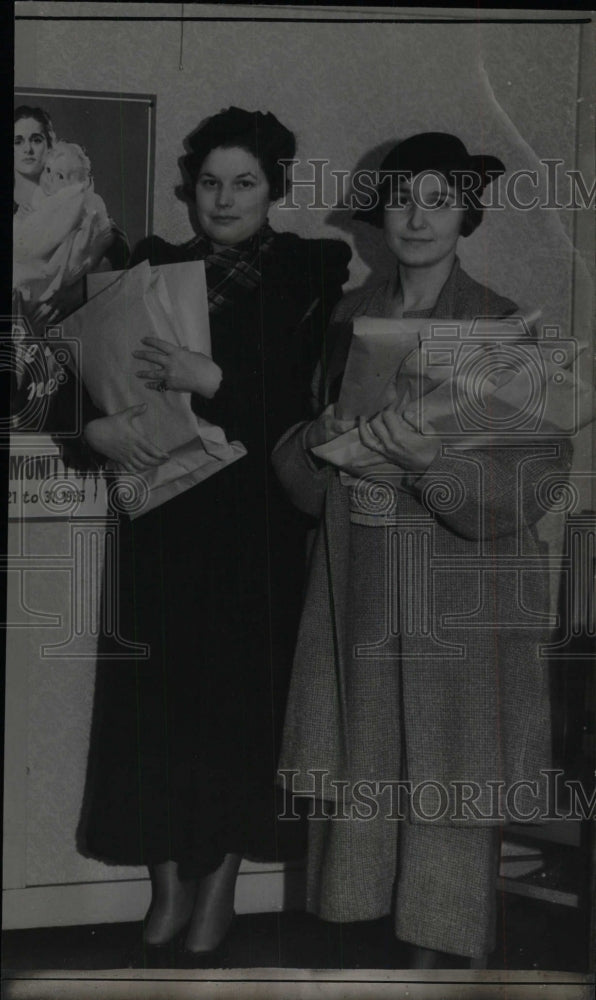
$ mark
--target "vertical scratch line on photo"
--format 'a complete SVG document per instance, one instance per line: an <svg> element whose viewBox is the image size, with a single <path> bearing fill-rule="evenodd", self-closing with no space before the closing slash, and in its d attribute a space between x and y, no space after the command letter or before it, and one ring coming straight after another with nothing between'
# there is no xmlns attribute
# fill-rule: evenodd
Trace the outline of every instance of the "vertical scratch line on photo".
<svg viewBox="0 0 596 1000"><path fill-rule="evenodd" d="M154 106L157 95L154 95L153 100L149 100L147 122L147 150L148 152L146 166L146 188L145 211L145 236L149 236L153 221L152 215L151 190L151 167L152 159L155 155L155 151L152 147L152 143L154 139Z"/></svg>
<svg viewBox="0 0 596 1000"><path fill-rule="evenodd" d="M179 63L178 67L179 71L183 71L183 55L184 33L184 3L181 3L180 24L180 34L179 57Z"/></svg>

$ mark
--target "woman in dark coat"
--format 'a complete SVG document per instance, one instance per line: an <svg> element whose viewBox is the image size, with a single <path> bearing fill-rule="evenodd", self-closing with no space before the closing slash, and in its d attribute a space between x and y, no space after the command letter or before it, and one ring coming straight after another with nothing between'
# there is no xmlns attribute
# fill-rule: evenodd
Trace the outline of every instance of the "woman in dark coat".
<svg viewBox="0 0 596 1000"><path fill-rule="evenodd" d="M437 438L426 435L394 404L359 426L361 454L346 467L351 483L310 451L353 425L337 419L333 403L348 354L352 320L358 316L455 320L510 316L517 306L467 276L456 257L457 241L475 230L483 215L477 204L462 202L461 176L471 177L476 196L504 167L495 157L472 157L455 136L427 132L400 143L386 158L380 171L404 171L405 175L392 198L386 180L380 184L380 206L361 217L385 228L385 240L398 261L396 277L365 292L349 293L336 309L328 339L331 350L316 382L321 416L290 430L277 446L272 460L290 496L302 511L322 519L314 546L289 695L280 767L292 790L315 795L319 817L309 820L307 908L325 919L339 921L374 920L395 910L396 935L415 947L414 966L436 966L443 951L465 956L480 964L493 945L499 830L504 819L534 818L544 802L541 770L549 765L550 738L547 669L538 647L547 640L548 586L535 525L545 510L535 486L548 474L568 471L570 447L539 439L487 449L441 445ZM400 800L395 782L405 782Z"/></svg>
<svg viewBox="0 0 596 1000"><path fill-rule="evenodd" d="M148 337L139 353L139 376L158 391L191 391L194 412L224 429L228 440L241 440L248 454L198 485L135 520L121 519L119 539L119 632L128 639L151 644L149 660L104 660L110 644L100 643L94 721L83 832L88 852L118 864L149 865L154 896L145 927L145 943L162 946L187 924L186 950L203 953L216 947L231 921L235 879L241 858L274 859L299 851L276 822L279 805L274 783L280 721L300 606L307 521L290 506L269 464L270 451L284 429L303 415L323 332L346 279L350 251L343 243L273 232L266 219L270 204L285 194L285 174L277 160L294 156L294 136L271 115L231 108L204 122L192 137L184 165L188 188L196 204L200 235L180 247L151 236L134 250L131 265L147 258L152 265L204 259L207 279L213 360ZM160 455L134 430L134 415L128 412L88 423L84 436L93 448L135 470L160 461ZM109 421L119 421L124 435L118 442Z"/></svg>

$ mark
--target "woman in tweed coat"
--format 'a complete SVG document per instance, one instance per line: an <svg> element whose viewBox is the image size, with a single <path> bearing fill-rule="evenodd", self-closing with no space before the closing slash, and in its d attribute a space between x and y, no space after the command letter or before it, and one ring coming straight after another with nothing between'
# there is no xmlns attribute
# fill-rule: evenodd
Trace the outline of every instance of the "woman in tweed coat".
<svg viewBox="0 0 596 1000"><path fill-rule="evenodd" d="M396 936L414 946L413 965L432 968L444 951L467 957L480 966L494 941L494 903L500 828L504 819L534 819L544 798L541 770L548 767L550 744L547 670L538 648L548 637L548 584L535 525L546 509L539 481L570 466L568 446L539 440L483 450L443 446L421 434L392 406L359 428L365 457L349 466L353 485L344 485L337 469L314 458L310 449L353 426L337 419L331 402L314 422L293 427L279 442L272 461L295 505L320 520L314 544L287 710L280 771L287 786L312 796L307 873L307 909L330 921L376 919L395 910ZM483 212L475 204L458 205L456 171L476 176L476 193L505 168L493 157L471 157L456 137L431 132L402 142L388 155L380 170L408 171L414 179L429 171L425 207L412 196L413 183L401 183L398 203L388 207L386 187L380 184L381 207L363 217L385 227L385 239L398 261L398 276L370 291L347 294L335 311L317 389L321 406L333 398L348 355L351 322L356 316L452 319L507 316L516 312L515 304L471 279L460 267L455 244L478 226ZM395 475L375 475L375 464L394 464Z"/></svg>

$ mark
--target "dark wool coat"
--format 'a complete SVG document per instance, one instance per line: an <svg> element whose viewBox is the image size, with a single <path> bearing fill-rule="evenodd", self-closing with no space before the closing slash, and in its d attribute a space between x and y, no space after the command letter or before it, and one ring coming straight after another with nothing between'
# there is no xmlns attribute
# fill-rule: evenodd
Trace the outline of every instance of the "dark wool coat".
<svg viewBox="0 0 596 1000"><path fill-rule="evenodd" d="M304 240L292 234L278 234L261 264L261 283L250 289L236 285L226 306L211 316L212 355L223 371L222 387L211 401L193 396L193 409L247 447L247 455L208 479L135 520L121 519L118 544L120 634L127 639L151 644L150 659L108 660L109 638L100 641L91 750L81 840L84 851L121 864L150 864L173 858L187 875L201 875L216 868L227 851L271 859L299 851L302 845L285 844L277 823L273 788L284 702L300 607L307 522L288 502L270 465L269 455L280 434L308 410L309 386L328 319L348 275L349 247L335 240ZM148 257L152 265L193 259L192 245L177 247L151 237L136 249L132 263Z"/></svg>
<svg viewBox="0 0 596 1000"><path fill-rule="evenodd" d="M316 466L303 447L304 423L284 435L273 455L274 468L298 508L321 518L314 544L287 708L280 767L297 772L293 780L296 791L314 788L308 771L323 769L331 780L408 780L425 791L410 819L419 822L426 814L440 824L496 823L503 814L520 820L542 802L536 788L522 786L514 796L514 782L536 782L550 759L549 681L546 660L539 655L540 644L548 640L549 586L535 524L545 511L537 497L537 484L553 472L563 478L572 461L568 444L548 442L461 452L444 446L423 475L409 477L407 490L394 490L389 476L364 478L354 492L342 484L336 468ZM516 305L471 279L456 262L431 315L440 320L511 315ZM348 294L337 308L329 338L328 383L343 369L349 346L349 321L359 315L388 316L392 282L369 291ZM459 782L474 782L480 791L469 809L460 800L470 795ZM443 808L439 792L427 784L439 782L447 791L449 808ZM495 782L503 782L510 798L494 800Z"/></svg>

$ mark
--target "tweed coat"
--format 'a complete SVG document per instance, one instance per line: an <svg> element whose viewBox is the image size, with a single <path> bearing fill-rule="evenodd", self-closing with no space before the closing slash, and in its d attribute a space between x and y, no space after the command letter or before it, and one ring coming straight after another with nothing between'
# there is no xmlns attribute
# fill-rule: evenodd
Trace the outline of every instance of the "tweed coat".
<svg viewBox="0 0 596 1000"><path fill-rule="evenodd" d="M337 469L315 465L303 445L305 423L289 429L274 451L272 463L297 507L320 520L311 551L310 568L289 693L280 763L295 790L326 799L333 780L350 782L406 780L421 791L417 810L408 803L410 821L450 825L493 825L505 819L533 820L544 803L541 772L550 762L549 676L546 661L538 649L550 636L548 580L536 523L545 512L538 484L548 476L564 477L571 463L569 444L545 441L463 452L444 445L423 475L403 477L363 477L356 488L342 485ZM347 294L335 311L328 341L328 355L314 384L321 404L349 352L350 320L359 315L387 316L394 288L392 280L369 291ZM431 314L438 319L471 319L477 316L506 316L516 311L515 304L472 280L456 262ZM313 771L324 772L324 777L315 788ZM356 617L364 634L353 634Z"/></svg>

